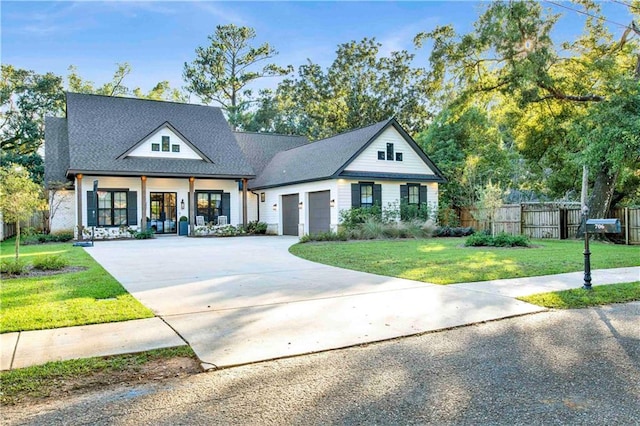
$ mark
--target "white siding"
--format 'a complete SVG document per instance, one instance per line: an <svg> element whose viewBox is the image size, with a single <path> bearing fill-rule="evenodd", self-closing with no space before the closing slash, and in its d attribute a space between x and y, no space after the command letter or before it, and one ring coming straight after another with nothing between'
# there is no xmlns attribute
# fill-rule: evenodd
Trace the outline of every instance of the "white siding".
<svg viewBox="0 0 640 426"><path fill-rule="evenodd" d="M408 181L407 182L376 180L366 180L381 185L381 196L382 194L381 207L384 209L390 207L390 204L400 204L400 186L409 183L418 183L427 186L427 203L435 214L438 207L438 183L434 182L426 183ZM338 212L350 209L352 205L351 200L351 184L360 182L357 180L337 179L338 195L337 202Z"/></svg>
<svg viewBox="0 0 640 426"><path fill-rule="evenodd" d="M163 127L128 154L127 157L150 157L171 158L203 160L201 156L197 153L194 150L169 128ZM170 136L170 142L169 151L162 151L162 136ZM153 151L151 145L155 143L160 144L160 151ZM180 152L172 152L172 145L178 145Z"/></svg>
<svg viewBox="0 0 640 426"><path fill-rule="evenodd" d="M76 215L75 208L75 191L71 190L61 190L52 195L49 201L50 217L50 231L53 233L63 231L73 231L76 223L75 220Z"/></svg>
<svg viewBox="0 0 640 426"><path fill-rule="evenodd" d="M426 165L422 159L409 145L394 127L389 127L375 140L356 158L346 167L346 171L384 172L391 173L424 174L434 174L434 172ZM394 143L394 161L382 160L378 160L378 151L384 151L386 156L386 143ZM403 154L403 162L395 161L395 153L400 152Z"/></svg>
<svg viewBox="0 0 640 426"><path fill-rule="evenodd" d="M330 199L336 201L336 207L331 209L331 217L330 226L333 231L337 231L338 219L338 180L324 180L322 181L292 185L264 190L259 192L265 192L265 202L260 202L260 221L267 223L269 227L268 231L282 236L282 195L299 194L299 198L303 205L300 211L300 223L301 235L309 233L308 193L313 192L330 190Z"/></svg>
<svg viewBox="0 0 640 426"><path fill-rule="evenodd" d="M82 182L83 225L87 227L86 209L86 193L93 190L93 181L98 179L100 188L120 188L138 192L137 197L138 227L140 226L143 215L142 208L142 200L141 181L139 177L118 177L92 176L84 175ZM150 217L150 209L149 192L177 192L177 217L188 216L189 202L188 192L189 188L189 182L187 178L156 178L148 177L146 187L147 211L143 213L145 217ZM235 225L242 224L241 209L239 205L242 199L239 195L237 182L230 180L202 179L196 179L194 183L195 190L219 190L230 193L230 212L229 223ZM77 223L77 213L73 207L74 224ZM184 199L185 208L181 210L181 203Z"/></svg>

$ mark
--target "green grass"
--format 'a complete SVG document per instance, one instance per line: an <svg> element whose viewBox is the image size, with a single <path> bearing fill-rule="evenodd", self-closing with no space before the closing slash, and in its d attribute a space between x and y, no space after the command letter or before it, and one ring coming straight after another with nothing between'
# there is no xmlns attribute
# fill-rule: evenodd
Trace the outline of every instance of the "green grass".
<svg viewBox="0 0 640 426"><path fill-rule="evenodd" d="M613 303L621 303L640 300L640 281L629 283L595 286L590 290L585 290L581 288L555 292L544 293L518 298L520 300L533 304L550 308L564 309L581 308L601 305Z"/></svg>
<svg viewBox="0 0 640 426"><path fill-rule="evenodd" d="M20 259L30 263L38 257L57 255L68 261L70 266L77 266L87 268L85 270L38 277L3 279L0 291L0 333L44 329L154 317L153 312L141 304L126 291L122 286L80 247L73 247L71 243L36 245L21 247ZM7 240L0 245L0 258L9 259L13 257L13 240Z"/></svg>
<svg viewBox="0 0 640 426"><path fill-rule="evenodd" d="M463 247L465 238L435 238L422 240L386 240L296 244L289 249L293 254L312 261L365 272L439 284L447 284L564 273L583 270L583 242L573 240L532 240L533 248L483 248ZM640 247L594 242L590 244L592 269L640 266Z"/></svg>
<svg viewBox="0 0 640 426"><path fill-rule="evenodd" d="M135 354L120 355L107 357L100 357L52 362L42 365L7 371L0 372L0 404L14 404L22 397L44 397L50 395L62 382L80 379L101 372L111 373L128 369L133 369L151 361L176 357L196 357L189 345L171 348L154 350Z"/></svg>

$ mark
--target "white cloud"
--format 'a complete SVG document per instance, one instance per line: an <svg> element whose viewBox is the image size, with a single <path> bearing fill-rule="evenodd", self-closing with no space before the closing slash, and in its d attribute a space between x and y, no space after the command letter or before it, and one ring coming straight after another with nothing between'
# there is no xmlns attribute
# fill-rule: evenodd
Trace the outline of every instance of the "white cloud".
<svg viewBox="0 0 640 426"><path fill-rule="evenodd" d="M236 12L230 10L225 8L222 3L216 2L198 1L190 4L194 5L198 9L204 12L222 20L228 23L233 23L237 25L241 25L245 26L248 25L248 21Z"/></svg>

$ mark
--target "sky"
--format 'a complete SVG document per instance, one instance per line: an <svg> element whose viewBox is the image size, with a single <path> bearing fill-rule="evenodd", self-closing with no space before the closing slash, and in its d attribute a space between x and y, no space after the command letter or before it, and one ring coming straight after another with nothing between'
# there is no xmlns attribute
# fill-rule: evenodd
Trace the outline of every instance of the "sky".
<svg viewBox="0 0 640 426"><path fill-rule="evenodd" d="M61 1L37 2L4 0L0 3L1 43L0 59L2 63L42 73L51 72L66 77L70 65L75 65L80 76L99 85L111 80L118 63L129 62L133 71L124 84L131 89L139 87L148 92L159 81L167 80L173 88L183 87L182 71L185 63L194 60L196 47L208 45L207 36L214 32L216 25L232 24L253 27L257 34L255 45L267 41L280 52L273 61L280 65L293 65L296 69L308 59L325 67L334 59L337 46L341 43L375 37L382 45L382 54L401 49L412 50L413 36L422 31L429 31L440 25L453 24L458 32L468 32L486 3L474 1L384 1L370 2L348 1L262 2L164 1L142 2L120 1L101 2L91 1ZM579 33L582 26L582 17L576 13L549 3L543 5L564 14L555 33L559 38ZM601 3L607 16L613 22L628 24L632 19L628 8L621 1ZM611 23L613 33L619 37L624 29ZM418 51L418 59L426 62L428 52ZM278 81L262 82L265 87L275 86ZM565 6L574 7L571 3L562 2Z"/></svg>

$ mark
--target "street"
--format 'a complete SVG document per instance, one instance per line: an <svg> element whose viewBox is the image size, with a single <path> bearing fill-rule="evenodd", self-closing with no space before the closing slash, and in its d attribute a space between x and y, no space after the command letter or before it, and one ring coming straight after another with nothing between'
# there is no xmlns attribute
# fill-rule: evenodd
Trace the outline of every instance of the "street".
<svg viewBox="0 0 640 426"><path fill-rule="evenodd" d="M118 386L62 400L47 401L37 405L2 407L3 424L108 424L119 425L244 424L551 424L640 425L640 301L588 309L546 312L350 348L208 372L189 377L132 387Z"/></svg>

